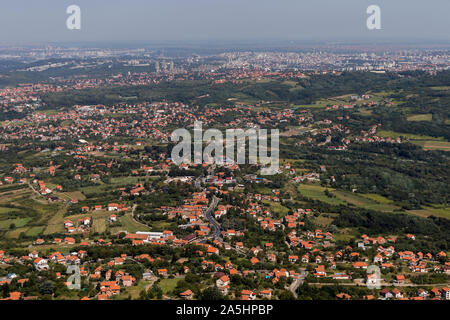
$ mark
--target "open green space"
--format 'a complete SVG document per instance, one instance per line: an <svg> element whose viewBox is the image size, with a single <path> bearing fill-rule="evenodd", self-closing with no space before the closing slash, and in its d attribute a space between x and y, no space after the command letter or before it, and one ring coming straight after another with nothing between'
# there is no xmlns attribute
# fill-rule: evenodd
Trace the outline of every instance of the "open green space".
<svg viewBox="0 0 450 320"><path fill-rule="evenodd" d="M315 200L317 200L328 203L332 205L338 205L342 204L343 205L347 203L336 197L330 197L328 196L324 193L327 188L322 187L317 185L307 184L300 184L297 188L298 192L300 192L302 196ZM333 191L333 189L328 189L329 191Z"/></svg>
<svg viewBox="0 0 450 320"><path fill-rule="evenodd" d="M411 115L407 117L407 120L410 121L431 121L432 119L432 114L430 113L428 114L421 114Z"/></svg>

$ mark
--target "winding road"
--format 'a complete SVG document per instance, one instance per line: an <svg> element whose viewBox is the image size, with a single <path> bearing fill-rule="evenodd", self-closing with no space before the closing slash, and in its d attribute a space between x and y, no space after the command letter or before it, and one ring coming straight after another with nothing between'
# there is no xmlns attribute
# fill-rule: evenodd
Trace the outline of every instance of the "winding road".
<svg viewBox="0 0 450 320"><path fill-rule="evenodd" d="M210 206L205 213L205 216L213 227L214 231L212 235L214 239L216 239L222 242L221 233L222 229L220 225L215 219L212 215L213 211L217 207L219 200L216 196L213 196L213 198Z"/></svg>
<svg viewBox="0 0 450 320"><path fill-rule="evenodd" d="M296 277L290 286L289 289L293 294L296 299L298 297L297 292L298 287L303 284L304 281L308 273L306 270L307 269L302 269L299 276Z"/></svg>

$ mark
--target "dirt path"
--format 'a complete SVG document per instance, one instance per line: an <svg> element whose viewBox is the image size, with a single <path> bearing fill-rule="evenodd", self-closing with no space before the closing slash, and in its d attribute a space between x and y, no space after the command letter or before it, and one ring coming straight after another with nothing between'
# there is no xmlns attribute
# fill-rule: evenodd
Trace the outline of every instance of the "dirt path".
<svg viewBox="0 0 450 320"><path fill-rule="evenodd" d="M132 220L136 223L145 227L151 229L149 226L137 220L134 215L135 211L137 207L137 206L135 203L132 208L131 215Z"/></svg>

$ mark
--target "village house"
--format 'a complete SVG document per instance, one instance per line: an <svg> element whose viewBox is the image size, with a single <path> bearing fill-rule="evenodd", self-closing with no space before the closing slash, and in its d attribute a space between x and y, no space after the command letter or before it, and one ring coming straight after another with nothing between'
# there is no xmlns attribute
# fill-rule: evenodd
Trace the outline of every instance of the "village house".
<svg viewBox="0 0 450 320"><path fill-rule="evenodd" d="M394 283L399 284L401 284L405 283L405 276L403 275L396 275L394 281Z"/></svg>
<svg viewBox="0 0 450 320"><path fill-rule="evenodd" d="M245 290L245 289L241 291L241 294L242 300L254 300L256 299L256 295L255 292L254 292L250 290Z"/></svg>
<svg viewBox="0 0 450 320"><path fill-rule="evenodd" d="M33 264L36 269L36 270L41 271L48 270L49 268L48 261L42 258L38 258L34 260Z"/></svg>
<svg viewBox="0 0 450 320"><path fill-rule="evenodd" d="M181 293L180 292L180 297L183 299L187 300L191 300L192 299L194 295L192 291L189 289L185 291Z"/></svg>

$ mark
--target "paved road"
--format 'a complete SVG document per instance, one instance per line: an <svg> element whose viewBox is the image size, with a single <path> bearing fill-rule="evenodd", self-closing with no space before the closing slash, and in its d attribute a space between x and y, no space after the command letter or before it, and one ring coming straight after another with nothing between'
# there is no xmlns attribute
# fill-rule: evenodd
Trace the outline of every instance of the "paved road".
<svg viewBox="0 0 450 320"><path fill-rule="evenodd" d="M211 236L215 239L220 240L218 241L223 242L221 235L222 228L218 222L217 222L213 216L213 213L219 202L219 198L217 198L214 194L211 204L205 213L205 217L207 218L209 222L212 226L214 230ZM202 189L200 182L200 178L197 178L194 182L195 187L199 189ZM208 168L208 174L210 175L214 175L215 171L215 166Z"/></svg>
<svg viewBox="0 0 450 320"><path fill-rule="evenodd" d="M303 269L300 271L300 275L296 277L290 286L289 289L293 294L296 299L298 297L297 292L298 287L303 284L306 277L308 273L305 269Z"/></svg>
<svg viewBox="0 0 450 320"><path fill-rule="evenodd" d="M212 215L213 211L217 207L219 200L216 196L213 196L213 198L210 206L205 213L205 216L213 227L214 231L212 235L214 239L217 239L222 242L223 241L221 238L221 233L222 229L220 225L215 219Z"/></svg>
<svg viewBox="0 0 450 320"><path fill-rule="evenodd" d="M194 186L198 189L202 189L201 184L201 180L202 179L198 178L194 180Z"/></svg>
<svg viewBox="0 0 450 320"><path fill-rule="evenodd" d="M37 201L38 200L41 201L42 199L42 197L45 201L49 201L44 197L46 196L44 196L35 189L31 183L28 183L28 185L32 190L38 197Z"/></svg>

